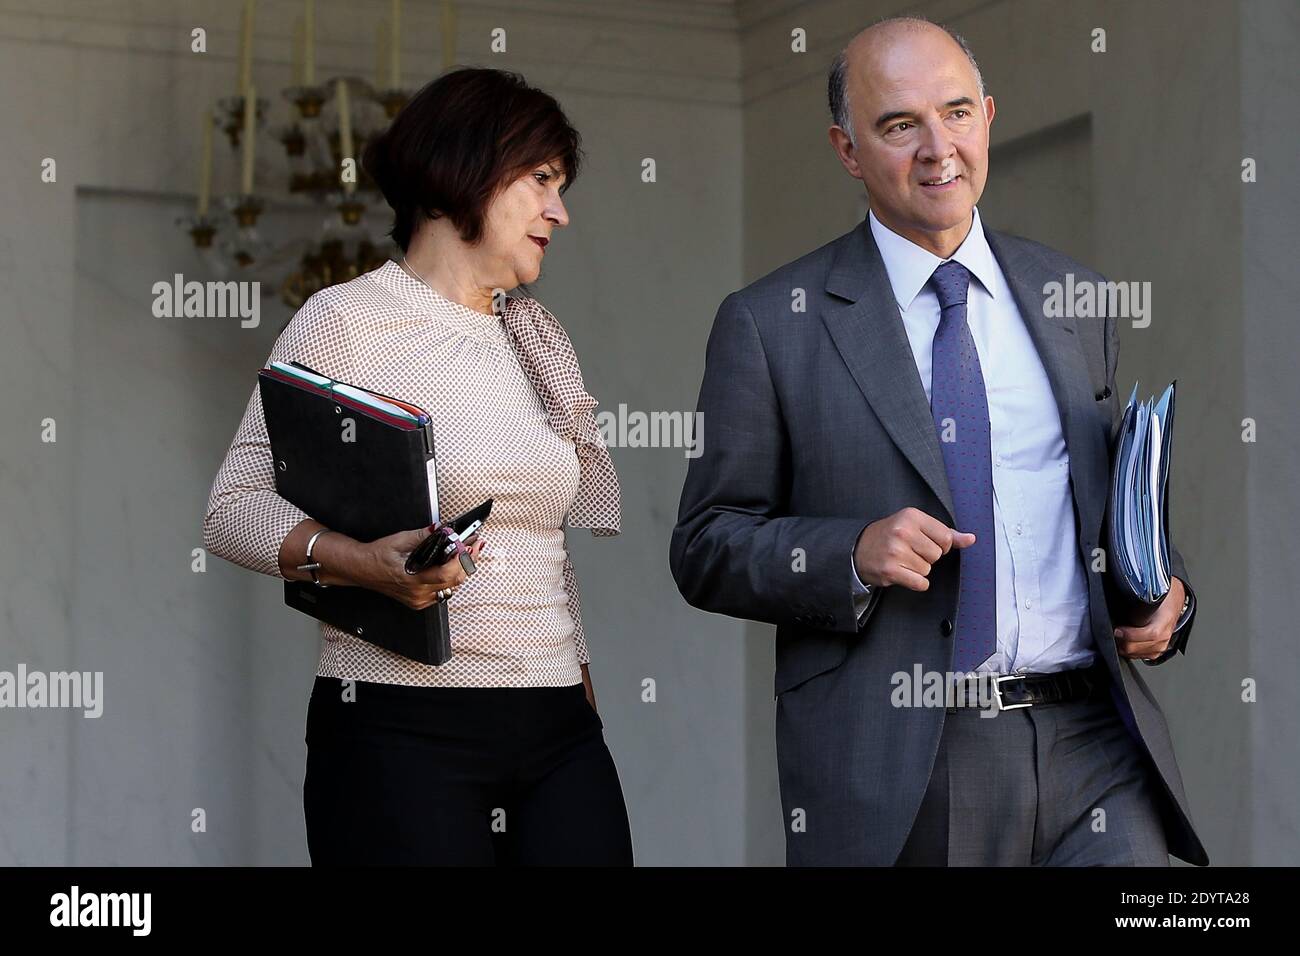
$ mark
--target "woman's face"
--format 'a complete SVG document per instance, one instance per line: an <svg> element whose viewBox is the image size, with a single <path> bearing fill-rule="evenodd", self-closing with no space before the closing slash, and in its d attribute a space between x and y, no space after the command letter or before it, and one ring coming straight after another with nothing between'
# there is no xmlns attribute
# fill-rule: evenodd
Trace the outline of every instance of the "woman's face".
<svg viewBox="0 0 1300 956"><path fill-rule="evenodd" d="M558 190L566 178L557 163L549 162L533 168L500 191L487 210L482 241L477 248L484 268L480 274L480 283L494 288L511 289L520 284L535 281L540 274L546 247L555 229L567 225L569 218Z"/></svg>

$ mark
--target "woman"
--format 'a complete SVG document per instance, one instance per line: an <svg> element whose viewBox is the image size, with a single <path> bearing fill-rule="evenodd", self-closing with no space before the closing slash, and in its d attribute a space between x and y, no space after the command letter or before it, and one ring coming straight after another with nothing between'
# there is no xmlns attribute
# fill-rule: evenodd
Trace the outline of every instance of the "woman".
<svg viewBox="0 0 1300 956"><path fill-rule="evenodd" d="M561 196L579 172L579 137L553 98L505 72L467 68L446 74L421 90L366 151L362 161L395 213L392 236L405 256L365 275L313 295L289 323L271 351L271 360L297 360L328 375L423 406L433 415L442 513L454 516L492 496L495 507L473 550L479 569L468 578L457 561L410 576L403 561L430 532L418 528L366 543L329 530L275 493L269 444L257 389L212 490L204 532L209 551L253 570L293 580L311 580L310 562L321 585L370 587L416 608L447 600L453 656L444 666L425 666L322 623L323 650L308 710L304 802L312 863L523 864L631 865L631 840L621 787L595 708L577 586L565 544L564 523L604 535L620 531L619 486L568 338L556 319L535 300L502 294L538 277L550 238L569 221Z"/></svg>

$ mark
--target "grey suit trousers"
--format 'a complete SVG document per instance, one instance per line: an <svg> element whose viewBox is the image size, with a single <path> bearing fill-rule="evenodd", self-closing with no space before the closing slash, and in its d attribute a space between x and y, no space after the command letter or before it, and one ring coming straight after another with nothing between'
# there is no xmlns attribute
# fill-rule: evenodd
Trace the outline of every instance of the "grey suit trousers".
<svg viewBox="0 0 1300 956"><path fill-rule="evenodd" d="M1125 728L1109 694L1104 691L1087 699L1004 711L987 718L978 707L949 707L934 768L916 819L896 865L905 866L1088 866L1169 866L1169 859L1162 821L1163 802L1153 766Z"/></svg>

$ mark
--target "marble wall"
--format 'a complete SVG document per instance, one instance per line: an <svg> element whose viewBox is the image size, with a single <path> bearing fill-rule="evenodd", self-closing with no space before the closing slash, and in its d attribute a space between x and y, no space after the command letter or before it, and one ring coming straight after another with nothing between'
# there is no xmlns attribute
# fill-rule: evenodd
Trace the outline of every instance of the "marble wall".
<svg viewBox="0 0 1300 956"><path fill-rule="evenodd" d="M1236 251L1243 278L1243 397L1226 412L1240 421L1250 418L1258 429L1258 440L1248 448L1245 484L1237 493L1246 499L1246 588L1240 601L1231 606L1249 640L1248 666L1226 668L1225 682L1240 695L1240 678L1248 676L1257 683L1257 705L1248 745L1252 758L1247 797L1250 809L1249 860L1256 865L1295 866L1300 855L1300 823L1295 812L1300 786L1295 730L1300 721L1294 617L1291 605L1297 574L1289 552L1291 535L1300 525L1296 476L1300 474L1300 377L1296 373L1297 339L1296 303L1300 301L1300 273L1296 269L1296 223L1300 218L1300 132L1279 107L1282 91L1294 87L1297 73L1294 54L1300 39L1300 11L1294 3L1242 3L1238 39L1242 67L1239 94L1243 156L1258 161L1258 181L1243 187L1240 242Z"/></svg>

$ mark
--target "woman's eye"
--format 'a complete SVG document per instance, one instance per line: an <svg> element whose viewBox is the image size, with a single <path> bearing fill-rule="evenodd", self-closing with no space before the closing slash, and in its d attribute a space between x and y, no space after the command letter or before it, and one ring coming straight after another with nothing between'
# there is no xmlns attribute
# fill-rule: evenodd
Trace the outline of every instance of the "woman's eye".
<svg viewBox="0 0 1300 956"><path fill-rule="evenodd" d="M550 177L549 173L541 172L536 172L534 175L538 182L544 184L549 181Z"/></svg>

